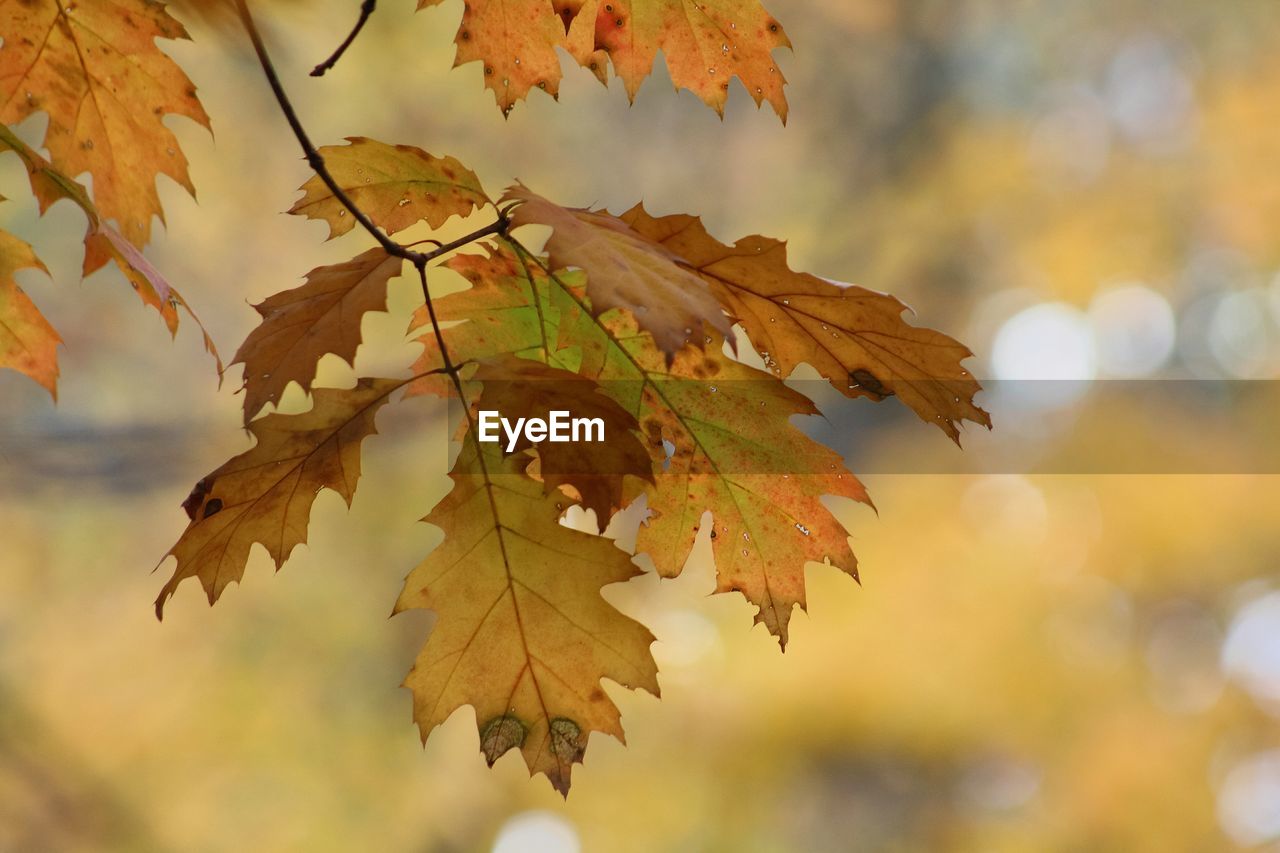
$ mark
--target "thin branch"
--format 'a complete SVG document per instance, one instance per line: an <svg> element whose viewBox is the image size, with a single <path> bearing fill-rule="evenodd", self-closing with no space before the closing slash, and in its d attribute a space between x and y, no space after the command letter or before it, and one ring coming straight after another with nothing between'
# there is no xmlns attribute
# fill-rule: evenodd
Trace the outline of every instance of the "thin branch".
<svg viewBox="0 0 1280 853"><path fill-rule="evenodd" d="M318 65L310 72L310 76L317 77L322 76L336 64L357 37L376 8L376 0L362 0L359 17L354 27L345 39L328 59Z"/></svg>
<svg viewBox="0 0 1280 853"><path fill-rule="evenodd" d="M424 264L444 255L491 235L505 234L510 224L505 214L500 213L498 219L487 225L449 243L443 244L427 253L409 253L408 259L416 265L420 262Z"/></svg>
<svg viewBox="0 0 1280 853"><path fill-rule="evenodd" d="M311 141L279 78L245 0L235 0L239 16L253 46L256 55L279 106L312 169L341 204L390 255L408 260L418 269L422 282L423 295L441 351L446 372L452 376L461 395L462 388L457 376L457 368L449 359L428 289L425 268L430 261L490 235L505 234L509 227L508 210L498 209L495 221L447 244L436 243L438 248L426 253L415 251L391 239L338 185L326 167L323 157ZM361 18L352 34L331 60L331 65L359 31L375 5L374 0L365 0Z"/></svg>
<svg viewBox="0 0 1280 853"><path fill-rule="evenodd" d="M334 196L379 243L390 254L416 262L419 253L411 252L391 239L375 225L363 211L359 209L339 186L328 171L323 159L311 141L283 87L245 0L236 0L236 7L266 77L281 110L299 143L310 166L326 185Z"/></svg>
<svg viewBox="0 0 1280 853"><path fill-rule="evenodd" d="M441 329L430 293L426 271L426 263L415 264L418 271L424 300L441 355L444 372L450 375L453 379L461 398L465 400L462 387L458 378L457 369L452 363Z"/></svg>

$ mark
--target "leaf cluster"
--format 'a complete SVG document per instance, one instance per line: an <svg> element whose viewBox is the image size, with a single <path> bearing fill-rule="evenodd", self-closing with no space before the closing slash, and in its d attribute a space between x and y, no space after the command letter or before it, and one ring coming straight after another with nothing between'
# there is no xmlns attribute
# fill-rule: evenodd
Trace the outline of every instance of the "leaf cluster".
<svg viewBox="0 0 1280 853"><path fill-rule="evenodd" d="M947 335L911 325L894 297L790 269L785 243L758 235L721 243L692 215L654 216L639 205L621 214L561 205L518 183L495 196L456 158L354 136L344 144L314 148L284 90L244 1L236 5L277 100L314 172L289 213L325 222L331 239L357 232L376 241L346 262L318 267L304 281L255 305L261 319L231 359L243 367L243 419L256 443L200 479L183 505L190 522L170 551L177 566L155 602L158 615L183 581L196 579L211 603L243 576L255 543L280 567L307 537L311 507L325 488L352 502L359 483L362 447L384 406L417 396L447 397L460 413L452 491L423 520L444 530L444 540L408 575L395 609L434 610L436 625L406 680L423 738L460 706L473 707L482 751L490 763L512 749L563 793L593 731L623 737L618 711L601 682L659 693L650 631L606 602L601 589L639 574L635 556L645 554L661 577L678 576L700 534L711 539L719 593L741 593L784 648L794 608L806 606L805 564L824 561L857 578L857 561L826 499L832 496L871 504L865 489L836 453L800 432L793 419L818 413L814 403L784 381L806 364L847 397L896 398L957 442L962 422L991 423L973 400L980 386L961 364L972 353ZM154 180L163 173L191 190L185 160L161 118L174 113L208 125L189 79L155 46L155 38L185 38L181 26L154 0L70 3L35 0L0 5L0 119L14 123L39 110L49 116L45 158L1 126L0 145L22 158L41 208L68 198L86 215L85 273L113 260L174 331L184 301L139 252L160 209ZM719 110L734 76L785 119L786 105L772 50L789 44L779 24L753 0L469 0L458 35L458 62L479 61L503 111L534 88L558 91L560 47L604 79L610 66L633 97L661 49L675 82ZM352 388L316 387L318 361L330 353L354 365L366 313L386 310L389 282L408 272L418 277L423 301L406 333L423 348L408 377L361 376ZM18 269L43 266L25 242L0 233L0 365L18 368L55 391L57 334L13 280ZM509 451L478 438L476 412L493 409L529 416L563 409L608 423L603 444L519 443ZM474 214L492 218L460 241L401 244L395 236L420 223L431 229ZM631 554L607 534L616 515L641 501L646 513ZM295 382L313 402L301 415L276 411L285 390ZM429 281L444 266L470 285L449 295L433 294ZM601 534L563 523L575 504L592 512ZM93 198L74 178L85 172L93 176ZM346 48L374 8L368 1ZM527 235L550 232L540 248Z"/></svg>

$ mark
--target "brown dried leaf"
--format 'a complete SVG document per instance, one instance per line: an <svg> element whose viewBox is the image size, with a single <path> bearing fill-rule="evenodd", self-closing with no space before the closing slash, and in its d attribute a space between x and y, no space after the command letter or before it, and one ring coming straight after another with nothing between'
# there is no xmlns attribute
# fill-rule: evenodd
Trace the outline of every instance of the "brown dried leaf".
<svg viewBox="0 0 1280 853"><path fill-rule="evenodd" d="M576 492L584 508L593 510L602 526L624 503L624 477L631 476L653 483L653 466L648 451L637 436L638 424L634 416L619 405L597 383L574 372L559 369L534 361L507 356L485 362L473 375L484 386L474 409L497 411L508 417L549 419L552 411L561 410L575 418L597 419L603 424L603 442L544 442L534 445L522 435L513 448L516 453L536 447L540 463L539 472L547 491L568 486ZM506 436L501 436L502 450L506 452Z"/></svg>
<svg viewBox="0 0 1280 853"><path fill-rule="evenodd" d="M351 365L361 341L361 318L369 311L386 311L388 281L399 274L404 262L379 247L366 251L349 262L312 269L304 285L273 295L255 307L263 319L238 349L231 364L244 363L244 415L246 423L268 404L277 404L287 385L293 380L309 393L320 358L331 352Z"/></svg>
<svg viewBox="0 0 1280 853"><path fill-rule="evenodd" d="M752 235L729 247L710 236L698 218L684 214L653 218L639 205L620 217L639 233L668 249L704 280L729 313L744 327L753 344L776 375L785 376L801 363L807 363L849 397L864 396L879 400L896 395L925 421L936 425L958 442L958 424L966 419L990 428L990 416L972 401L981 386L961 364L973 353L961 343L937 331L910 325L902 316L907 306L891 296L856 286L841 286L788 267L784 242Z"/></svg>

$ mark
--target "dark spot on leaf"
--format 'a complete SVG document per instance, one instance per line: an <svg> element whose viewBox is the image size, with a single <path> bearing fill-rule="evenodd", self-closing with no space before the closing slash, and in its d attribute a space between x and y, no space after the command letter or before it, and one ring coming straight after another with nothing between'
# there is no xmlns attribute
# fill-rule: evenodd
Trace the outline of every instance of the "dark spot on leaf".
<svg viewBox="0 0 1280 853"><path fill-rule="evenodd" d="M524 725L512 715L503 715L489 721L481 729L481 748L486 760L490 766L510 749L522 746L526 733Z"/></svg>
<svg viewBox="0 0 1280 853"><path fill-rule="evenodd" d="M205 505L202 517L206 519L216 514L222 510L223 506L222 500L218 498L212 498Z"/></svg>
<svg viewBox="0 0 1280 853"><path fill-rule="evenodd" d="M208 476L199 480L182 504L183 509L191 520L195 520L197 511L212 488L213 478Z"/></svg>
<svg viewBox="0 0 1280 853"><path fill-rule="evenodd" d="M869 371L861 368L850 372L849 377L849 386L858 387L875 398L882 399L889 396L893 396L894 392L886 387L876 376Z"/></svg>
<svg viewBox="0 0 1280 853"><path fill-rule="evenodd" d="M563 763L567 764L581 760L584 750L582 742L582 733L580 727L574 722L565 718L556 718L551 721L549 734L552 753Z"/></svg>

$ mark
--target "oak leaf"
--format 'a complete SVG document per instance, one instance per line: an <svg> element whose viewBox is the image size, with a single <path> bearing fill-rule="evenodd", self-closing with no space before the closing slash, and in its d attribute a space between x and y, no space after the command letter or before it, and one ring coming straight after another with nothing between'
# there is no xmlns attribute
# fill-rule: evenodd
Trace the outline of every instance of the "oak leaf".
<svg viewBox="0 0 1280 853"><path fill-rule="evenodd" d="M907 307L894 297L853 285L841 285L789 269L784 242L758 236L747 237L728 247L711 236L697 217L679 214L655 218L638 205L620 217L638 233L670 250L687 268L699 275L747 334L772 371L786 377L802 362L810 365L846 395L880 399L895 395L927 422L935 423L954 440L959 438L958 424L966 419L990 428L990 416L972 401L981 386L961 363L973 353L961 343L940 332L910 325L903 317Z"/></svg>
<svg viewBox="0 0 1280 853"><path fill-rule="evenodd" d="M463 4L463 15L456 39L455 67L474 62L482 62L485 86L493 91L499 107L505 115L535 87L557 96L562 71L554 47L563 40L564 28L550 0L469 0ZM418 9L440 5L444 0L419 0Z"/></svg>
<svg viewBox="0 0 1280 853"><path fill-rule="evenodd" d="M48 272L30 246L7 232L0 230L0 368L9 368L22 372L46 388L55 400L57 395L56 383L59 372L56 357L56 348L62 341L57 333L14 279L14 274L20 269L33 268Z"/></svg>
<svg viewBox="0 0 1280 853"><path fill-rule="evenodd" d="M688 89L722 115L731 81L737 77L758 106L767 100L785 123L788 108L784 93L785 79L772 57L773 50L792 46L781 26L757 0L467 0L458 33L455 66L475 61L483 64L485 85L494 91L504 115L535 86L557 96L561 73L554 47L561 46L580 64L606 83L610 63L633 101L653 67L661 49L675 87ZM418 9L442 4L443 0L419 0Z"/></svg>
<svg viewBox="0 0 1280 853"><path fill-rule="evenodd" d="M757 618L785 644L792 609L804 603L805 562L828 560L856 578L856 563L845 532L820 499L827 494L869 503L865 490L836 454L799 432L789 421L792 416L816 413L812 402L768 375L728 358L720 352L723 339L704 337L705 349L684 348L670 364L632 314L622 311L596 312L578 275L546 274L542 260L518 248L523 265L513 262L502 250L493 250L489 260L471 260L473 288L436 299L440 317L457 317L452 302L465 303L468 316L488 319L489 327L472 320L442 331L451 353L483 352L490 359L505 345L536 359L544 347L590 378L636 418L649 450L657 487L633 481L632 495L647 491L653 516L641 530L637 549L650 554L661 575L678 575L694 545L704 511L713 512L719 592L740 591L760 609ZM519 335L498 335L503 317L518 317ZM475 264L484 264L493 276L476 274ZM555 318L538 330L537 318ZM675 451L669 460L664 446L668 441Z"/></svg>
<svg viewBox="0 0 1280 853"><path fill-rule="evenodd" d="M130 243L143 246L150 238L152 216L164 218L154 180L163 173L194 194L185 158L163 119L168 114L183 115L207 127L210 123L187 76L156 45L155 38L186 39L186 30L155 0L119 0L73 3L66 0L17 0L0 5L0 122L12 125L39 111L50 117L44 142L55 168L71 177L87 172L92 175L94 200L103 218L115 220Z"/></svg>
<svg viewBox="0 0 1280 853"><path fill-rule="evenodd" d="M649 646L655 639L647 629L606 603L599 590L640 574L627 555L610 540L560 526L556 500L524 474L521 456L502 457L495 445L481 445L472 438L465 442L452 472L453 490L424 520L445 530L445 540L408 577L395 610L428 609L438 614L434 628L405 681L414 698L414 716L424 739L460 706L473 706L482 750L490 765L511 748L519 748L531 773L544 773L559 792L567 793L573 763L581 761L590 732L599 731L624 740L619 711L603 690L602 679L660 694Z"/></svg>
<svg viewBox="0 0 1280 853"><path fill-rule="evenodd" d="M510 216L512 226L543 225L553 229L545 248L553 268L576 267L586 272L588 295L597 314L619 307L630 312L670 359L689 342L702 343L705 330L730 335L730 323L706 282L680 264L681 258L605 211L564 208L518 185L509 189L501 202L519 202Z"/></svg>
<svg viewBox="0 0 1280 853"><path fill-rule="evenodd" d="M348 137L346 146L325 146L318 149L328 170L338 186L373 222L392 234L424 220L434 230L454 216L464 217L489 201L474 173L452 157L436 157L418 148L406 145L390 145L363 137ZM290 208L290 213L327 221L331 239L349 232L355 225L354 218L319 176L313 176L300 187L305 195Z"/></svg>
<svg viewBox="0 0 1280 853"><path fill-rule="evenodd" d="M241 580L253 544L263 544L278 570L296 546L305 542L311 507L322 488L334 490L350 505L360 474L360 444L375 431L375 416L394 391L404 385L403 380L361 379L353 389L315 389L313 409L293 416L273 413L248 424L258 443L200 480L183 505L191 521L169 554L177 558L177 567L155 602L157 617L182 580L198 577L212 605L228 584Z"/></svg>
<svg viewBox="0 0 1280 853"><path fill-rule="evenodd" d="M351 364L361 341L361 319L366 312L386 310L388 282L402 270L403 260L376 246L348 262L312 269L304 285L275 294L254 307L263 318L237 351L231 364L244 363L244 415L246 423L269 403L277 403L291 380L310 392L320 358L329 352Z"/></svg>
<svg viewBox="0 0 1280 853"><path fill-rule="evenodd" d="M144 256L141 251L114 228L103 220L84 187L64 174L23 142L5 126L0 125L0 150L8 149L18 155L27 170L38 206L43 215L55 201L66 199L80 207L87 220L87 229L84 238L85 251L81 274L86 277L113 261L144 303L157 310L172 335L176 335L179 323L178 307L184 309L200 329L205 349L214 359L220 377L224 369L218 351L207 330L186 301Z"/></svg>
<svg viewBox="0 0 1280 853"><path fill-rule="evenodd" d="M650 437L653 457L666 465L646 499L650 517L637 533L636 551L649 554L659 574L667 578L679 575L701 530L703 512L711 512L711 543L716 565L717 593L739 592L757 607L756 620L787 646L789 621L795 607L806 608L805 563L827 562L857 579L857 561L848 543L848 535L821 498L831 495L871 504L862 483L844 467L841 456L794 428L792 416L818 414L813 402L767 374L731 359L710 344L705 352L683 351L669 367L646 347L629 317L616 313L602 317L604 334L595 336L600 350L596 375L605 389L627 385L619 379L641 375L643 388L637 410L642 433Z"/></svg>
<svg viewBox="0 0 1280 853"><path fill-rule="evenodd" d="M771 55L775 49L792 47L780 24L755 0L589 0L577 15L569 35L570 51L584 66L597 60L599 53L606 54L633 101L646 77L651 73L659 49L663 52L672 82L678 88L688 89L722 116L731 80L737 76L758 106L767 100L784 123L789 109L784 95L785 78ZM586 54L582 49L587 32L591 33L594 51Z"/></svg>

